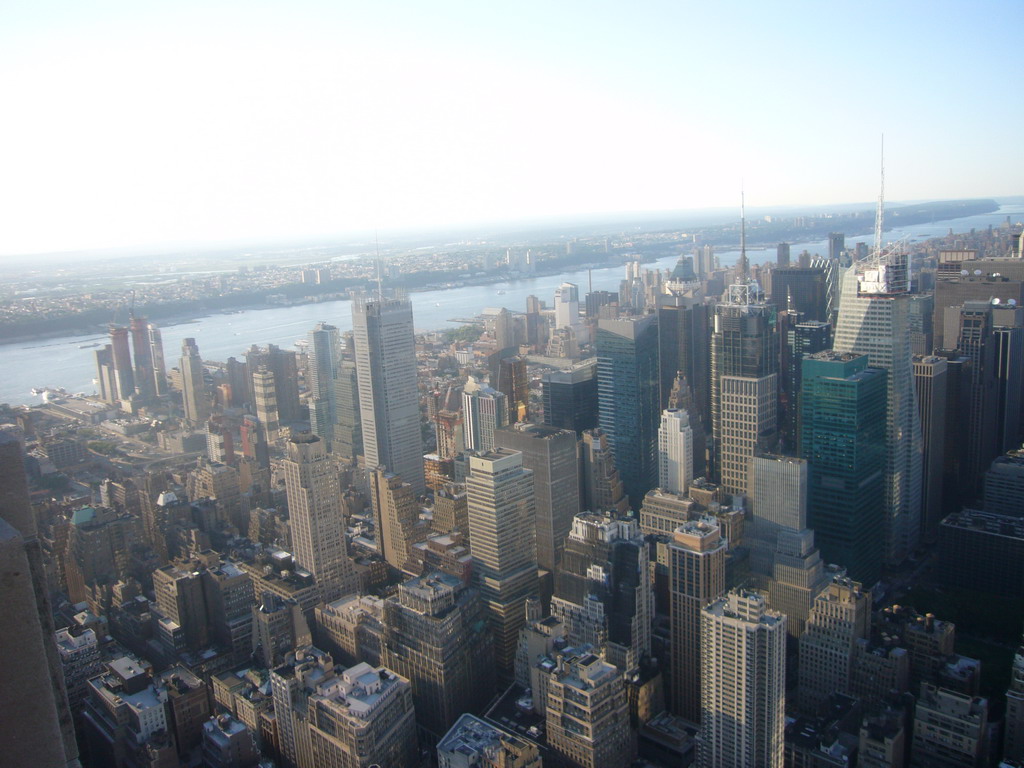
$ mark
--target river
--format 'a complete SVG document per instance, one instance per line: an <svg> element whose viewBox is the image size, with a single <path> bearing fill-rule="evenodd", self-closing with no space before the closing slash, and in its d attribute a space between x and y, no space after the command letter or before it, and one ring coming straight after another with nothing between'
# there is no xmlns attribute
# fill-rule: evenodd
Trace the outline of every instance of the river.
<svg viewBox="0 0 1024 768"><path fill-rule="evenodd" d="M167 367L177 367L183 338L194 336L203 359L223 361L230 356L240 357L251 344L275 344L289 349L321 320L345 330L351 329L351 304L348 300L284 307L246 310L230 314L216 314L161 327ZM108 341L100 334L56 337L0 345L3 373L0 377L0 403L33 404L40 400L29 391L34 387L63 387L70 392L94 393L96 388L92 381L96 376L93 352ZM534 295L551 304L555 288L563 281L579 284L581 297L588 291L588 272L584 269L556 275L411 294L416 330L433 330L454 326L453 320L479 314L484 308L504 306L514 311L525 311L527 296ZM959 233L1001 224L1008 214L1014 222L1024 217L1024 204L1003 205L998 212L914 226L886 232L886 241L906 237L917 240L946 235L950 228ZM589 276L593 290L617 291L625 272L621 265L592 270ZM827 241L792 243L792 261L805 249L813 254L827 252ZM747 250L752 264L775 260L775 247ZM676 257L666 257L644 267L665 269L675 266ZM719 251L722 266L736 263L738 251ZM873 239L870 235L847 238L847 245Z"/></svg>

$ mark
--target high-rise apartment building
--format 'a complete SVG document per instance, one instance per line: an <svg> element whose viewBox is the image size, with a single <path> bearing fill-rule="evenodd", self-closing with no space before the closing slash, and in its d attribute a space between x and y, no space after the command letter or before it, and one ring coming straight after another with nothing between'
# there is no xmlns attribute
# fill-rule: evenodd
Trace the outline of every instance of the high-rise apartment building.
<svg viewBox="0 0 1024 768"><path fill-rule="evenodd" d="M419 420L419 404L412 307L408 298L384 298L372 299L363 297L353 301L353 332L358 380L364 454L367 467L383 466L410 484L418 496L425 491L422 439Z"/></svg>
<svg viewBox="0 0 1024 768"><path fill-rule="evenodd" d="M396 569L401 570L405 564L409 554L410 535L419 518L419 506L417 498L410 484L404 482L400 477L379 466L370 476L371 501L375 518L379 551L387 563Z"/></svg>
<svg viewBox="0 0 1024 768"><path fill-rule="evenodd" d="M627 768L636 755L629 723L629 706L622 671L584 648L575 653L568 654L550 674L546 694L547 745L578 768Z"/></svg>
<svg viewBox="0 0 1024 768"><path fill-rule="evenodd" d="M554 572L561 561L562 550L572 525L573 516L581 510L579 471L575 433L569 430L525 423L500 429L495 432L495 446L521 452L523 466L533 474L536 509L537 560L539 567Z"/></svg>
<svg viewBox="0 0 1024 768"><path fill-rule="evenodd" d="M868 355L870 366L886 370L886 456L884 486L885 500L883 533L885 545L885 563L898 564L916 549L919 539L922 467L921 430L914 387L909 322L910 304L908 255L892 254L882 260L876 259L852 265L843 276L841 300L833 347L836 352Z"/></svg>
<svg viewBox="0 0 1024 768"><path fill-rule="evenodd" d="M535 506L532 472L524 468L521 452L497 449L469 459L470 469L466 482L471 549L474 562L474 579L483 599L494 640L496 662L499 678L507 680L512 678L519 630L525 622L525 606L528 598L537 595L538 587Z"/></svg>
<svg viewBox="0 0 1024 768"><path fill-rule="evenodd" d="M203 364L194 338L185 338L182 345L182 356L180 360L180 369L182 376L182 390L183 408L186 420L193 425L200 425L210 417L210 403L206 390Z"/></svg>
<svg viewBox="0 0 1024 768"><path fill-rule="evenodd" d="M658 438L659 486L664 491L685 494L693 477L693 432L691 428L687 410L669 409L662 412Z"/></svg>
<svg viewBox="0 0 1024 768"><path fill-rule="evenodd" d="M168 393L167 372L162 341L162 335L159 327L153 323L148 323L147 332L150 349L153 371L155 394L164 395Z"/></svg>
<svg viewBox="0 0 1024 768"><path fill-rule="evenodd" d="M297 433L287 441L287 457L283 463L293 545L296 563L313 575L324 601L333 601L355 590L355 574L346 547L345 528L337 470L327 455L323 441L318 437L309 433Z"/></svg>
<svg viewBox="0 0 1024 768"><path fill-rule="evenodd" d="M702 710L701 699L703 667L702 656L706 651L701 639L702 609L725 593L725 559L727 544L714 517L706 517L700 520L684 522L675 529L668 547L669 569L671 663L670 690L672 711L695 724L701 722Z"/></svg>
<svg viewBox="0 0 1024 768"><path fill-rule="evenodd" d="M280 421L275 382L275 378L272 372L262 365L251 373L253 391L253 404L259 424L263 427L266 440L271 443L275 442L280 434Z"/></svg>
<svg viewBox="0 0 1024 768"><path fill-rule="evenodd" d="M856 642L869 638L871 614L871 594L863 590L859 582L842 577L833 580L816 598L799 643L799 701L802 711L814 714L825 704L832 693L848 693L851 689L852 661Z"/></svg>
<svg viewBox="0 0 1024 768"><path fill-rule="evenodd" d="M463 390L462 401L465 446L466 450L489 451L495 447L495 432L508 424L508 412L507 399L504 393L500 392L485 384L481 384L471 375Z"/></svg>
<svg viewBox="0 0 1024 768"><path fill-rule="evenodd" d="M109 330L112 352L112 358L117 398L119 400L128 400L135 392L134 372L131 359L129 329L121 326L111 325Z"/></svg>
<svg viewBox="0 0 1024 768"><path fill-rule="evenodd" d="M769 610L764 597L757 592L732 591L701 610L701 676L702 710L698 757L700 768L750 768L783 765L785 708L785 658L786 618L783 614Z"/></svg>
<svg viewBox="0 0 1024 768"><path fill-rule="evenodd" d="M434 743L453 725L462 712L480 712L492 697L494 689L494 659L490 636L486 629L479 593L474 589L465 587L457 577L436 573L411 579L399 585L397 595L385 601L382 664L411 681L418 724L430 735L429 740Z"/></svg>
<svg viewBox="0 0 1024 768"><path fill-rule="evenodd" d="M740 283L729 286L723 302L716 307L711 346L712 468L725 493L748 495L749 463L756 450L770 447L777 427L777 342L774 326L774 307L760 299L756 283Z"/></svg>
<svg viewBox="0 0 1024 768"><path fill-rule="evenodd" d="M625 672L636 670L642 657L650 655L653 606L646 544L635 521L594 513L583 513L575 517L566 545L561 567L556 574L550 612L564 624L567 641L573 646L588 645L603 649L605 659Z"/></svg>
<svg viewBox="0 0 1024 768"><path fill-rule="evenodd" d="M803 358L803 368L800 454L810 464L809 519L825 559L845 567L851 576L871 585L880 577L884 555L885 505L886 371L869 367L868 355L825 351Z"/></svg>
<svg viewBox="0 0 1024 768"><path fill-rule="evenodd" d="M658 328L655 314L614 320L599 319L597 335L599 423L607 438L629 502L635 508L639 508L645 493L657 485L657 434L660 412L660 375L658 362Z"/></svg>

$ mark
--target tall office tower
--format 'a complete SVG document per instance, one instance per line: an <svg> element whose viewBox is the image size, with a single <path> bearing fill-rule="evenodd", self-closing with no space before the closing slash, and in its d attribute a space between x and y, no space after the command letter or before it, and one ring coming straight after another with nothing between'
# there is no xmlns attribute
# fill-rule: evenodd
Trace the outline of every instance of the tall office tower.
<svg viewBox="0 0 1024 768"><path fill-rule="evenodd" d="M227 383L230 388L230 400L225 404L231 407L243 408L248 401L250 390L249 370L246 363L230 355L225 362L225 371Z"/></svg>
<svg viewBox="0 0 1024 768"><path fill-rule="evenodd" d="M657 485L657 434L660 412L660 376L658 366L658 328L656 315L614 320L599 319L597 335L599 423L607 438L629 502L635 508L639 508L645 493Z"/></svg>
<svg viewBox="0 0 1024 768"><path fill-rule="evenodd" d="M935 543L942 516L942 493L944 453L946 438L945 423L947 416L947 361L944 357L914 355L913 360L914 377L922 435L923 454L922 459L923 481L922 485L921 524L923 541Z"/></svg>
<svg viewBox="0 0 1024 768"><path fill-rule="evenodd" d="M998 434L998 390L995 372L995 343L993 335L991 305L989 301L966 301L957 314L956 349L969 360L968 410L965 422L966 430L960 439L965 440L965 478L972 495L979 490L983 473L999 452L996 445ZM948 341L952 335L952 323L947 322L945 336ZM947 312L945 318L949 321L953 313Z"/></svg>
<svg viewBox="0 0 1024 768"><path fill-rule="evenodd" d="M919 695L915 703L910 768L931 768L935 766L981 766L989 763L989 731L987 699L943 688L927 683L922 683Z"/></svg>
<svg viewBox="0 0 1024 768"><path fill-rule="evenodd" d="M700 768L755 768L783 766L785 706L785 661L786 616L768 609L764 597L757 592L731 591L701 611L701 675L702 711L698 757Z"/></svg>
<svg viewBox="0 0 1024 768"><path fill-rule="evenodd" d="M101 400L112 404L118 402L116 374L113 364L113 358L112 345L108 344L101 349L97 349L94 353L97 373L96 378L98 385L98 393Z"/></svg>
<svg viewBox="0 0 1024 768"><path fill-rule="evenodd" d="M555 328L573 327L579 324L579 305L578 286L572 283L564 282L555 290L554 298L555 318Z"/></svg>
<svg viewBox="0 0 1024 768"><path fill-rule="evenodd" d="M845 242L845 233L829 233L828 238L828 257L832 259L839 259L846 249Z"/></svg>
<svg viewBox="0 0 1024 768"><path fill-rule="evenodd" d="M548 746L579 768L627 768L637 756L630 729L628 698L622 671L583 648L563 659L549 675L546 699L546 725Z"/></svg>
<svg viewBox="0 0 1024 768"><path fill-rule="evenodd" d="M147 335L150 351L154 384L155 395L164 395L168 393L167 372L162 341L162 335L159 327L153 323L147 323Z"/></svg>
<svg viewBox="0 0 1024 768"><path fill-rule="evenodd" d="M985 475L984 484L984 508L986 512L1014 517L1024 517L1024 449L1010 451L994 460Z"/></svg>
<svg viewBox="0 0 1024 768"><path fill-rule="evenodd" d="M484 601L488 620L493 636L499 681L512 678L519 630L524 624L526 600L538 593L537 555L535 509L532 472L523 468L522 453L505 449L497 449L469 459L470 469L467 479L468 513L474 579Z"/></svg>
<svg viewBox="0 0 1024 768"><path fill-rule="evenodd" d="M598 402L597 363L596 359L588 359L565 370L546 372L542 376L543 419L545 424L556 427L574 430L579 438L585 430L595 428L598 423Z"/></svg>
<svg viewBox="0 0 1024 768"><path fill-rule="evenodd" d="M258 418L247 413L243 418L240 427L240 439L242 455L247 458L254 460L263 469L269 468L269 450L264 429Z"/></svg>
<svg viewBox="0 0 1024 768"><path fill-rule="evenodd" d="M790 635L797 637L802 633L816 596L826 584L828 578L815 542L814 532L807 527L808 479L808 465L805 460L786 456L763 455L754 457L751 468L753 495L753 513L746 529L745 541L751 550L751 571L756 580L766 582L769 607L788 616L787 629Z"/></svg>
<svg viewBox="0 0 1024 768"><path fill-rule="evenodd" d="M784 242L777 244L777 249L776 268L784 268L789 267L790 264L791 248L789 243Z"/></svg>
<svg viewBox="0 0 1024 768"><path fill-rule="evenodd" d="M346 552L345 526L337 471L328 457L322 439L309 433L297 433L287 441L287 457L283 463L291 529L296 563L307 570L314 576L324 601L333 601L355 590L356 586L353 565Z"/></svg>
<svg viewBox="0 0 1024 768"><path fill-rule="evenodd" d="M1024 431L1021 420L1024 416L1024 343L1024 307L993 304L992 311L996 350L995 368L998 388L998 402L997 409L999 416L997 447L1000 453L1019 447Z"/></svg>
<svg viewBox="0 0 1024 768"><path fill-rule="evenodd" d="M625 513L629 508L629 501L626 495L605 433L600 428L583 431L580 447L582 499L581 508L585 511Z"/></svg>
<svg viewBox="0 0 1024 768"><path fill-rule="evenodd" d="M909 316L909 323L912 354L917 355L931 355L934 348L934 331L933 327L934 305L934 294L914 294L911 300Z"/></svg>
<svg viewBox="0 0 1024 768"><path fill-rule="evenodd" d="M187 338L183 340L180 368L182 376L182 388L183 408L187 421L194 425L202 424L210 415L210 405L205 385L203 364L194 338Z"/></svg>
<svg viewBox="0 0 1024 768"><path fill-rule="evenodd" d="M467 713L461 716L437 745L437 756L439 768L526 768L542 768L542 761L538 747L535 743Z"/></svg>
<svg viewBox="0 0 1024 768"><path fill-rule="evenodd" d="M825 320L835 326L837 319L842 296L841 295L842 272L840 260L823 257L817 257L809 261L808 267L821 270L824 274L827 315Z"/></svg>
<svg viewBox="0 0 1024 768"><path fill-rule="evenodd" d="M685 494L693 477L693 432L690 426L688 413L684 410L668 409L662 412L658 436L659 488L670 492Z"/></svg>
<svg viewBox="0 0 1024 768"><path fill-rule="evenodd" d="M725 556L728 542L722 537L718 522L710 516L700 520L684 522L674 530L669 546L670 634L671 649L670 688L672 711L693 723L700 723L702 716L702 656L707 650L701 640L701 612L708 604L717 599L725 592Z"/></svg>
<svg viewBox="0 0 1024 768"><path fill-rule="evenodd" d="M955 338L946 338L945 321L948 312L952 307L954 315L959 307L966 301L990 301L996 298L1000 299L1001 304L1008 305L1012 299L1015 306L1024 306L1024 283L1021 279L1005 277L1005 271L1002 275L962 275L958 274L953 280L938 280L935 287L933 316L934 350L953 349L955 345Z"/></svg>
<svg viewBox="0 0 1024 768"><path fill-rule="evenodd" d="M336 421L334 428L334 453L340 456L353 459L363 453L362 427L358 385L357 367L354 361L342 360L338 367L338 376L335 383Z"/></svg>
<svg viewBox="0 0 1024 768"><path fill-rule="evenodd" d="M833 693L846 693L850 692L853 651L857 641L869 639L872 601L870 592L863 591L861 584L845 577L837 577L818 595L799 641L799 675L798 690L800 710L813 715L819 712Z"/></svg>
<svg viewBox="0 0 1024 768"><path fill-rule="evenodd" d="M127 327L111 325L109 331L111 342L113 363L115 375L117 395L118 400L126 400L135 393L135 383L130 350L129 331Z"/></svg>
<svg viewBox="0 0 1024 768"><path fill-rule="evenodd" d="M464 442L467 450L488 451L495 447L495 434L497 430L507 425L508 409L505 394L477 381L475 377L470 376L463 390L462 403L464 426Z"/></svg>
<svg viewBox="0 0 1024 768"><path fill-rule="evenodd" d="M376 523L379 550L387 563L396 569L401 570L408 559L409 536L419 517L419 506L416 495L410 484L403 482L402 478L389 472L384 467L379 467L371 473L370 480L371 499Z"/></svg>
<svg viewBox="0 0 1024 768"><path fill-rule="evenodd" d="M602 307L614 305L618 306L618 293L606 291L592 291L585 296L585 313L587 318L594 320L598 319L600 315Z"/></svg>
<svg viewBox="0 0 1024 768"><path fill-rule="evenodd" d="M825 271L820 268L791 268L777 268L771 271L771 287L770 300L776 307L792 309L802 314L802 319L823 322L829 322L827 288Z"/></svg>
<svg viewBox="0 0 1024 768"><path fill-rule="evenodd" d="M145 400L151 399L155 393L154 382L152 353L149 341L148 326L145 318L132 315L130 321L130 332L134 362L134 377L135 393Z"/></svg>
<svg viewBox="0 0 1024 768"><path fill-rule="evenodd" d="M564 624L567 641L574 646L585 644L604 649L604 658L627 673L637 669L642 658L650 655L653 606L647 546L636 522L595 513L581 513L573 519L561 566L556 575L550 612Z"/></svg>
<svg viewBox="0 0 1024 768"><path fill-rule="evenodd" d="M810 464L809 521L816 534L825 560L845 567L852 577L872 585L880 577L885 548L882 534L886 527L884 502L886 385L887 373L883 370L869 367L868 355L825 351L803 358L802 418L799 453Z"/></svg>
<svg viewBox="0 0 1024 768"><path fill-rule="evenodd" d="M465 445L463 415L461 409L454 411L442 410L438 412L435 418L437 449L437 456L444 461L453 459L465 450Z"/></svg>
<svg viewBox="0 0 1024 768"><path fill-rule="evenodd" d="M494 434L494 446L522 453L522 466L533 473L536 510L537 563L540 567L554 573L560 562L565 540L569 533L574 515L581 511L579 467L575 432L568 430L526 423L499 429Z"/></svg>
<svg viewBox="0 0 1024 768"><path fill-rule="evenodd" d="M1007 760L1024 760L1024 643L1017 648L1013 660L1011 674L1010 685L1006 692L1006 710L1004 730L1003 757Z"/></svg>
<svg viewBox="0 0 1024 768"><path fill-rule="evenodd" d="M252 372L253 394L253 404L257 418L265 433L265 437L268 442L275 442L280 434L280 422L274 374L265 367L261 366Z"/></svg>
<svg viewBox="0 0 1024 768"><path fill-rule="evenodd" d="M898 564L914 551L919 539L922 465L921 431L914 387L908 320L910 306L908 257L904 254L891 254L865 262L857 262L846 271L843 279L841 303L833 347L836 352L868 355L870 366L886 370L886 433L884 443L887 449L884 480L885 508L884 535L886 564Z"/></svg>
<svg viewBox="0 0 1024 768"><path fill-rule="evenodd" d="M174 565L168 565L153 571L153 586L157 612L168 622L158 622L157 637L171 653L183 647L194 652L205 646L210 639L207 623L207 609L201 572L180 568Z"/></svg>
<svg viewBox="0 0 1024 768"><path fill-rule="evenodd" d="M494 367L491 380L497 382L496 389L505 395L507 407L506 423L513 424L526 421L528 416L529 394L529 380L527 369L526 359L520 356L502 356Z"/></svg>
<svg viewBox="0 0 1024 768"><path fill-rule="evenodd" d="M694 389L694 409L690 409L692 418L699 415L701 424L707 425L710 420L710 394L707 384L710 373L709 334L711 307L704 302L704 288L688 286L674 291L670 285L670 292L660 296L657 308L661 378L660 408L668 407L668 400L675 380L681 373Z"/></svg>
<svg viewBox="0 0 1024 768"><path fill-rule="evenodd" d="M484 613L479 594L475 589L467 588L454 576L436 573L411 579L399 585L397 595L384 601L384 633L382 647L382 664L411 681L418 725L429 734L428 740L433 744L452 726L462 712L482 712L494 693L494 660L490 637L485 628Z"/></svg>
<svg viewBox="0 0 1024 768"><path fill-rule="evenodd" d="M337 405L335 383L337 378L341 354L340 335L338 328L325 322L319 322L308 334L308 355L307 382L310 393L309 409L310 413L311 431L324 439L330 448L333 444L333 430L337 417Z"/></svg>
<svg viewBox="0 0 1024 768"><path fill-rule="evenodd" d="M60 656L54 638L54 626L41 547L31 507L21 445L15 436L3 430L0 434L0 574L0 599L4 607L4 619L0 624L0 646L18 655L0 665L0 741L4 746L4 760L16 766L42 765L77 766L78 750Z"/></svg>
<svg viewBox="0 0 1024 768"><path fill-rule="evenodd" d="M788 452L795 450L798 441L799 421L799 399L802 383L802 359L807 355L829 349L831 345L831 325L816 321L801 322L799 313L779 312L780 356L779 415L780 435L783 448Z"/></svg>
<svg viewBox="0 0 1024 768"><path fill-rule="evenodd" d="M422 438L419 421L419 404L412 307L409 299L395 298L372 299L364 297L353 301L353 325L364 451L367 467L384 466L410 484L418 496L425 491Z"/></svg>
<svg viewBox="0 0 1024 768"><path fill-rule="evenodd" d="M723 303L716 307L712 337L711 356L712 467L725 493L747 495L748 464L756 448L769 448L776 428L777 406L777 342L774 330L774 308L759 298L756 284L737 283L728 287Z"/></svg>
<svg viewBox="0 0 1024 768"><path fill-rule="evenodd" d="M688 380L680 372L675 379L669 394L667 408L687 411L693 444L692 457L692 465L693 477L705 477L707 472L706 455L706 436L704 428L705 421L701 416Z"/></svg>

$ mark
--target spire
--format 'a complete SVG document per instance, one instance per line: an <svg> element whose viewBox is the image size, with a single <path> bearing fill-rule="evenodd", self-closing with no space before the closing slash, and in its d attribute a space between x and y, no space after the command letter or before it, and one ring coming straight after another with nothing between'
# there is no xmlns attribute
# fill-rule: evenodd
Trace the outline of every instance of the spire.
<svg viewBox="0 0 1024 768"><path fill-rule="evenodd" d="M880 257L882 249L882 235L884 216L884 132L881 139L880 176L880 191L876 213L874 248L874 257Z"/></svg>
<svg viewBox="0 0 1024 768"><path fill-rule="evenodd" d="M741 182L741 222L740 257L739 264L740 280L745 282L748 278L749 266L746 251L745 220L745 195Z"/></svg>

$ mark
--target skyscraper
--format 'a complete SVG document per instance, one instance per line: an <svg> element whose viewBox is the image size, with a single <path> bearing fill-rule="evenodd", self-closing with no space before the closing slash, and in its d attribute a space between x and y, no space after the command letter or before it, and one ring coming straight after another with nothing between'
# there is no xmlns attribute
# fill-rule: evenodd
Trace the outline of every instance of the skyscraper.
<svg viewBox="0 0 1024 768"><path fill-rule="evenodd" d="M914 387L909 328L910 299L908 255L895 253L877 255L868 261L855 263L844 273L840 306L833 347L836 352L868 355L870 366L885 369L887 391L885 492L885 562L899 564L916 548L919 537L922 465L921 430Z"/></svg>
<svg viewBox="0 0 1024 768"><path fill-rule="evenodd" d="M673 711L691 722L700 723L702 714L701 705L702 654L707 650L701 640L702 609L725 592L725 556L727 545L716 520L710 516L697 521L688 521L676 528L669 544L669 571L671 662L670 694Z"/></svg>
<svg viewBox="0 0 1024 768"><path fill-rule="evenodd" d="M405 564L408 557L409 533L418 520L419 510L416 495L409 484L403 482L401 478L387 471L383 467L379 467L370 475L371 500L375 518L378 547L386 562L396 569L401 570Z"/></svg>
<svg viewBox="0 0 1024 768"><path fill-rule="evenodd" d="M336 422L334 428L334 453L352 459L363 454L361 415L359 399L357 368L355 362L347 359L340 362L338 374L335 384Z"/></svg>
<svg viewBox="0 0 1024 768"><path fill-rule="evenodd" d="M288 350L283 350L273 344L268 344L265 350L254 345L246 352L246 364L251 374L262 366L273 375L274 388L279 419L282 424L288 424L301 420L296 352ZM255 396L254 392L250 392L250 403Z"/></svg>
<svg viewBox="0 0 1024 768"><path fill-rule="evenodd" d="M130 330L134 362L134 381L136 394L145 401L149 400L155 395L152 353L149 337L148 325L145 318L132 315L130 322Z"/></svg>
<svg viewBox="0 0 1024 768"><path fill-rule="evenodd" d="M855 579L872 584L880 577L885 542L881 538L884 529L885 415L886 371L868 367L869 359L866 355L826 351L804 357L800 454L810 464L809 517L825 560L844 566Z"/></svg>
<svg viewBox="0 0 1024 768"><path fill-rule="evenodd" d="M184 338L182 346L182 356L180 360L180 368L182 376L182 394L185 417L192 425L198 425L206 421L210 414L210 407L209 398L206 391L203 364L194 338Z"/></svg>
<svg viewBox="0 0 1024 768"><path fill-rule="evenodd" d="M922 427L922 445L923 449L922 466L923 476L921 518L922 537L928 543L935 543L942 514L942 492L947 401L947 361L944 357L915 355L913 359L914 378L920 419Z"/></svg>
<svg viewBox="0 0 1024 768"><path fill-rule="evenodd" d="M580 442L582 491L581 508L586 511L607 512L613 511L626 512L629 508L629 501L624 492L622 482L604 432L599 428L585 431Z"/></svg>
<svg viewBox="0 0 1024 768"><path fill-rule="evenodd" d="M278 439L280 427L280 422L274 375L264 365L251 372L253 391L253 405L259 422L265 431L266 440L272 443Z"/></svg>
<svg viewBox="0 0 1024 768"><path fill-rule="evenodd" d="M148 323L147 328L153 371L155 392L158 396L167 394L167 372L162 341L162 335L159 327L152 323Z"/></svg>
<svg viewBox="0 0 1024 768"><path fill-rule="evenodd" d="M296 563L307 570L314 576L323 600L329 602L337 599L355 590L355 576L352 563L347 554L344 519L337 471L327 455L323 441L318 437L309 433L299 433L289 439L287 445L287 459L283 462L293 543Z"/></svg>
<svg viewBox="0 0 1024 768"><path fill-rule="evenodd" d="M669 284L669 292L658 296L659 303L657 307L661 380L660 407L669 407L668 399L676 378L681 374L694 388L694 404L699 413L701 424L708 425L710 417L710 395L707 385L710 369L709 346L710 306L706 303L703 288L690 285L680 286ZM691 409L691 418L695 415Z"/></svg>
<svg viewBox="0 0 1024 768"><path fill-rule="evenodd" d="M412 307L408 298L373 298L361 297L352 302L354 336L364 451L367 467L385 466L389 471L402 477L418 495L425 491L422 439L419 420L419 404Z"/></svg>
<svg viewBox="0 0 1024 768"><path fill-rule="evenodd" d="M658 436L659 488L670 492L685 494L693 477L693 433L690 426L688 414L685 410L668 409L662 412Z"/></svg>
<svg viewBox="0 0 1024 768"><path fill-rule="evenodd" d="M497 449L478 456L470 456L470 471L466 481L471 549L475 582L481 593L494 640L496 663L500 680L509 680L514 673L514 663L519 631L524 623L527 598L537 595L538 587L535 507L532 472L523 468L522 453L505 449Z"/></svg>
<svg viewBox="0 0 1024 768"><path fill-rule="evenodd" d="M470 376L463 390L462 403L465 448L468 450L487 451L495 448L495 432L508 424L508 408L505 394L477 381L475 377Z"/></svg>
<svg viewBox="0 0 1024 768"><path fill-rule="evenodd" d="M554 298L555 316L555 328L573 327L579 324L579 305L578 286L572 283L564 282L555 290Z"/></svg>
<svg viewBox="0 0 1024 768"><path fill-rule="evenodd" d="M760 299L756 283L738 283L729 287L723 302L716 307L711 345L712 453L714 470L725 493L747 495L749 462L757 448L770 448L777 425L777 356L774 308Z"/></svg>
<svg viewBox="0 0 1024 768"><path fill-rule="evenodd" d="M658 480L657 439L660 411L660 376L658 364L658 328L655 314L640 317L599 320L597 335L599 424L607 437L630 504L638 509L646 492L655 486Z"/></svg>
<svg viewBox="0 0 1024 768"><path fill-rule="evenodd" d="M581 510L579 472L576 437L573 431L525 423L496 430L494 440L495 446L521 452L524 467L533 473L536 508L537 561L539 566L554 573L561 561L562 551L574 517Z"/></svg>
<svg viewBox="0 0 1024 768"><path fill-rule="evenodd" d="M308 364L307 375L310 398L309 402L311 431L324 439L330 449L333 445L333 429L336 421L337 405L335 386L341 354L339 330L334 326L320 321L308 335Z"/></svg>
<svg viewBox="0 0 1024 768"><path fill-rule="evenodd" d="M544 423L556 427L574 430L579 437L584 430L598 427L598 403L597 364L596 359L588 359L566 370L546 372L542 376L542 391L544 414Z"/></svg>
<svg viewBox="0 0 1024 768"><path fill-rule="evenodd" d="M731 591L701 611L701 676L702 710L698 764L702 768L744 768L777 767L783 765L785 706L785 658L786 616L768 609L764 597L757 592Z"/></svg>
<svg viewBox="0 0 1024 768"><path fill-rule="evenodd" d="M117 391L117 399L126 400L135 393L135 384L131 358L129 336L129 328L111 325L109 331L111 342L113 362Z"/></svg>

